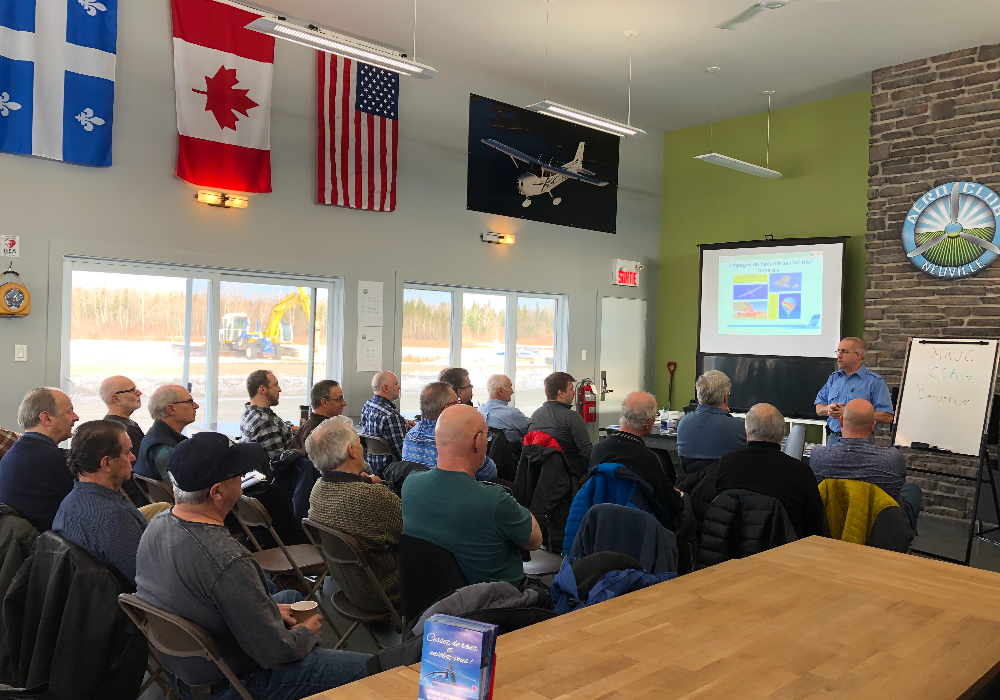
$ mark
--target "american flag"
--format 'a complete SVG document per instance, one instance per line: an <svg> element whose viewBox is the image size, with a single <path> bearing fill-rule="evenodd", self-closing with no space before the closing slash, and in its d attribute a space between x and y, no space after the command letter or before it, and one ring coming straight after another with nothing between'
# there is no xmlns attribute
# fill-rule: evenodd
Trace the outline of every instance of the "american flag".
<svg viewBox="0 0 1000 700"><path fill-rule="evenodd" d="M397 163L399 74L324 52L318 52L318 203L379 211L394 211L396 202L396 170Z"/></svg>

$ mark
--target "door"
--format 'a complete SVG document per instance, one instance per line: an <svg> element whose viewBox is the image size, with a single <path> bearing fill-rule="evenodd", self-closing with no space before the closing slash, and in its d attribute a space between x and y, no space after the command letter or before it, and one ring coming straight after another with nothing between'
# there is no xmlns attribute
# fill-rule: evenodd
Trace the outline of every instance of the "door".
<svg viewBox="0 0 1000 700"><path fill-rule="evenodd" d="M645 386L645 357L646 301L641 299L631 299L606 297L601 299L601 333L597 383L598 411L598 427L619 423L621 401L630 392L643 390Z"/></svg>

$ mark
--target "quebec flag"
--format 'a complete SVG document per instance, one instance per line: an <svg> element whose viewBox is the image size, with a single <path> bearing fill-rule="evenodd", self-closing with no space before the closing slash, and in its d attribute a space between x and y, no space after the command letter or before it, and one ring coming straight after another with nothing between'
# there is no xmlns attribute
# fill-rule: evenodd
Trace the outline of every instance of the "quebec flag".
<svg viewBox="0 0 1000 700"><path fill-rule="evenodd" d="M118 0L0 0L0 151L42 157L85 165L106 167L112 164L112 134Z"/></svg>

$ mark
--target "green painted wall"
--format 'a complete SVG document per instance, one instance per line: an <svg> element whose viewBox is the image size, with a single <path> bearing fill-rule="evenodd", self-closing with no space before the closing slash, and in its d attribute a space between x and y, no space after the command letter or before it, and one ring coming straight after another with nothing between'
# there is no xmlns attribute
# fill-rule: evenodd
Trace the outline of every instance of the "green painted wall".
<svg viewBox="0 0 1000 700"><path fill-rule="evenodd" d="M767 233L777 238L850 235L847 247L844 322L845 335L862 336L864 325L865 250L870 112L870 92L865 92L772 111L770 166L784 174L781 179L764 179L694 160L694 156L714 151L763 166L765 161L766 113L665 133L656 356L656 392L660 405L666 405L669 376L667 362L677 361L672 406L677 410L694 398L699 272L699 250L696 244L762 239Z"/></svg>

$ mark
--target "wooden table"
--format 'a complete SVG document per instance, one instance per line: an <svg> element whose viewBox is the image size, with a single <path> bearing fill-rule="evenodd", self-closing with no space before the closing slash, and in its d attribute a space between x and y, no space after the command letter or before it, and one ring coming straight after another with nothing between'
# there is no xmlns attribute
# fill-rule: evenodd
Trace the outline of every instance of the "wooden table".
<svg viewBox="0 0 1000 700"><path fill-rule="evenodd" d="M821 538L811 537L746 559L732 561L502 636L498 642L495 700L617 700L687 698L814 698L889 699L933 698L948 700L981 696L1000 671L1000 574ZM418 666L396 669L313 697L324 700L417 700Z"/></svg>

